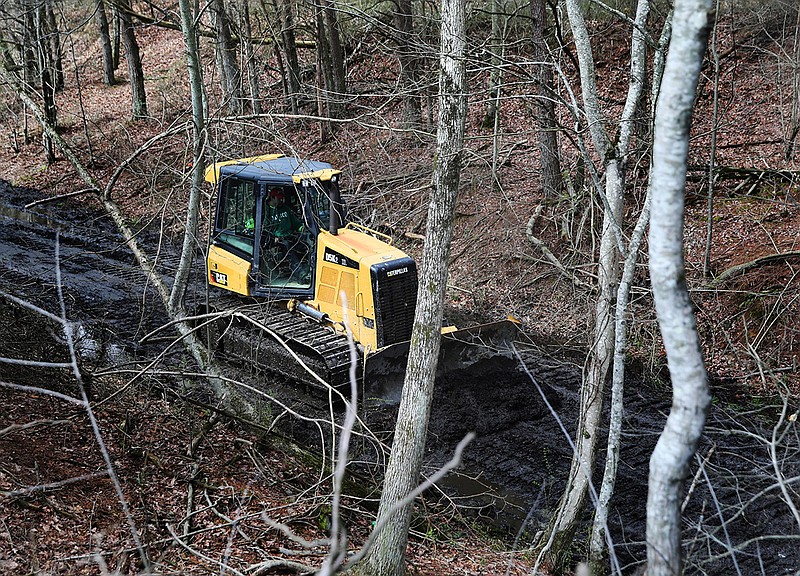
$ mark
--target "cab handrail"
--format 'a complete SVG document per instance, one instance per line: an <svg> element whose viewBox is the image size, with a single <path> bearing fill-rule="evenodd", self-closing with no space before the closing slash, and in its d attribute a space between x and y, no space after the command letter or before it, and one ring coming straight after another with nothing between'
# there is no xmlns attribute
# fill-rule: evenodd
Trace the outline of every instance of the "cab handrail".
<svg viewBox="0 0 800 576"><path fill-rule="evenodd" d="M392 237L386 234L382 233L363 225L353 222L349 222L345 227L345 229L351 229L369 234L374 236L382 240L389 245L393 245L393 241Z"/></svg>

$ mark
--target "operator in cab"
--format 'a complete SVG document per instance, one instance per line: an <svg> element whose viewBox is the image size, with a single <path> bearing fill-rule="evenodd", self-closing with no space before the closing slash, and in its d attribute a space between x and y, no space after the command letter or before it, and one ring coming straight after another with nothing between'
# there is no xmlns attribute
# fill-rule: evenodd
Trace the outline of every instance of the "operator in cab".
<svg viewBox="0 0 800 576"><path fill-rule="evenodd" d="M284 191L276 187L269 190L268 203L264 216L264 238L267 243L278 248L289 261L292 276L303 276L301 260L306 256L300 236L304 229L303 223L291 209L287 206Z"/></svg>
<svg viewBox="0 0 800 576"><path fill-rule="evenodd" d="M285 204L285 194L281 188L272 188L269 192L269 196L267 213L265 218L266 224L266 230L277 239L288 239L302 232L303 224L289 207Z"/></svg>

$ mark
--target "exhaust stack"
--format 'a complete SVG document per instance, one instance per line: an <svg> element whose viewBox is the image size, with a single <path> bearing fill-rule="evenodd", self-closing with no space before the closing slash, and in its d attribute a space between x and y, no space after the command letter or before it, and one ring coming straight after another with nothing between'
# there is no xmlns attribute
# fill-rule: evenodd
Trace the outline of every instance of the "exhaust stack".
<svg viewBox="0 0 800 576"><path fill-rule="evenodd" d="M335 177L331 179L330 194L330 212L329 231L333 236L338 235L338 231L344 220L344 206L341 199L341 195L337 180Z"/></svg>

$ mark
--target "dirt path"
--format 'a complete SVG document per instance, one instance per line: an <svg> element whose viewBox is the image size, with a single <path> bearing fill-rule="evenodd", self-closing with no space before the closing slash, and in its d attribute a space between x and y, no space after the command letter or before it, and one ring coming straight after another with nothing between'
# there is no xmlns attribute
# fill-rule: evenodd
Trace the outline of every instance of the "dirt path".
<svg viewBox="0 0 800 576"><path fill-rule="evenodd" d="M468 430L478 435L467 451L460 471L445 483L445 491L499 528L514 530L524 524L529 534L540 530L559 498L572 453L564 433L574 434L582 366L541 350L521 349L529 373L522 369L517 358L493 358L438 378L430 428L426 470L431 470L450 457L452 449ZM690 472L695 476L684 520L690 574L797 574L800 569L800 527L784 502L765 438L770 438L779 414L775 407L761 407L743 414L719 388L698 461ZM58 309L55 286L55 228L59 229L61 275L68 317L84 322L95 341L124 348L129 355L139 353L137 339L159 323L161 309L113 228L100 211L93 213L63 206L48 206L40 216L0 216L0 282L5 290L56 313ZM624 439L617 493L609 519L617 554L627 573L645 557L644 537L647 465L670 404L667 388L632 376L627 384ZM785 422L779 430L783 435L776 452L782 476L795 479L789 487L797 505L800 442L795 424ZM11 188L0 182L0 204L19 208L39 195L35 191ZM385 438L392 426L393 408L374 409L365 416ZM0 355L8 348L13 336L8 327L0 330ZM155 236L143 240L155 246Z"/></svg>

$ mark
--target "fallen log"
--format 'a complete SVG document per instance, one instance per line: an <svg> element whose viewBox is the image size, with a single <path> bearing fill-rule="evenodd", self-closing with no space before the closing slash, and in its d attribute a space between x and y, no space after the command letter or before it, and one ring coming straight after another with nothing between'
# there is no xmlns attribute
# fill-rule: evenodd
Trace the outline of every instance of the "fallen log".
<svg viewBox="0 0 800 576"><path fill-rule="evenodd" d="M771 181L781 181L793 182L800 178L800 171L794 170L783 170L756 168L741 167L718 165L714 167L715 180L744 180ZM707 180L709 167L708 165L690 165L687 171L692 175L688 178L693 181Z"/></svg>
<svg viewBox="0 0 800 576"><path fill-rule="evenodd" d="M722 283L731 278L742 275L755 268L773 264L794 259L800 259L800 251L790 251L792 252L779 253L760 257L748 262L733 266L727 269L713 280L712 285L717 285Z"/></svg>

